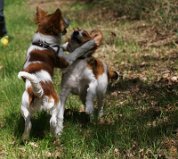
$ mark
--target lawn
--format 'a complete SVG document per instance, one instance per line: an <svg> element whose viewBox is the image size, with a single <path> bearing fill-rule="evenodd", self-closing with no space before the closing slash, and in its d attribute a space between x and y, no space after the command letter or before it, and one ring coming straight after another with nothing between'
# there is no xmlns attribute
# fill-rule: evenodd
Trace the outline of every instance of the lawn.
<svg viewBox="0 0 178 159"><path fill-rule="evenodd" d="M38 0L34 2L33 0L17 0L12 3L11 0L6 0L5 13L7 20L7 27L11 39L10 44L6 47L0 46L0 152L0 158L14 159L25 158L59 158L68 159L72 158L79 159L124 159L174 159L178 158L178 52L178 30L172 29L171 21L163 21L164 18L155 14L158 18L153 17L152 21L143 18L145 14L138 18L138 11L134 12L134 17L129 18L123 15L117 16L114 9L109 11L110 3L106 0L97 3L81 1L60 1L56 0L52 1L46 0L42 1ZM39 113L35 115L32 121L32 129L30 140L24 144L21 140L21 136L24 128L24 121L20 114L20 110L21 98L24 87L23 81L17 78L17 74L21 69L25 60L26 52L36 28L34 21L35 7L39 5L50 12L60 6L65 16L71 20L71 26L69 27L67 35L63 38L63 42L69 37L73 29L77 27L83 28L89 30L97 28L101 29L104 35L104 41L100 48L97 49L95 55L122 73L123 79L113 85L109 86L106 98L104 112L104 116L97 121L89 122L82 117L80 111L82 106L80 100L75 96L71 96L68 100L66 106L70 111L66 112L66 117L64 123L64 130L62 134L58 139L54 139L50 134L49 127L49 116L44 113ZM60 93L60 70L56 70L54 80L56 88ZM164 26L157 20L162 19ZM129 0L127 5L132 5ZM160 14L165 16L171 14Z"/></svg>

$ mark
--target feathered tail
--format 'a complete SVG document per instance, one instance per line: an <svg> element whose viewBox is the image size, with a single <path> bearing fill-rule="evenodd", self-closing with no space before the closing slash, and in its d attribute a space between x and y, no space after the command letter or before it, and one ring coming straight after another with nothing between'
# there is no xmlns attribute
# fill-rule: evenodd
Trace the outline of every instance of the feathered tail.
<svg viewBox="0 0 178 159"><path fill-rule="evenodd" d="M108 75L109 79L113 82L114 81L119 81L120 78L122 78L122 74L121 76L120 72L116 71L109 67L108 70Z"/></svg>
<svg viewBox="0 0 178 159"><path fill-rule="evenodd" d="M20 79L24 78L30 81L30 82L32 86L32 90L35 96L40 97L42 97L44 92L42 87L37 77L34 75L24 71L20 71L18 74L18 78Z"/></svg>

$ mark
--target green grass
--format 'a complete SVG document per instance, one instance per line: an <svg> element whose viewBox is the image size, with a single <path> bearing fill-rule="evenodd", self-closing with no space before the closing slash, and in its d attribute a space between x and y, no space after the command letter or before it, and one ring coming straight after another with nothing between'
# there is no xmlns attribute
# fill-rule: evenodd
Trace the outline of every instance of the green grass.
<svg viewBox="0 0 178 159"><path fill-rule="evenodd" d="M122 72L124 77L114 86L109 86L108 92L106 98L104 117L97 122L86 122L79 112L81 104L78 97L72 96L67 101L66 107L72 110L66 117L64 123L64 129L63 133L58 140L54 140L49 131L49 116L44 113L37 113L32 120L32 130L30 140L26 143L21 143L21 137L24 127L24 122L20 114L20 110L21 98L24 87L24 83L16 77L21 69L25 60L26 51L31 41L31 38L36 29L33 20L34 11L36 5L22 0L14 1L6 0L5 12L7 19L7 26L11 40L8 47L4 47L0 46L0 136L0 158L14 159L25 158L61 158L68 159L72 158L81 159L92 159L96 158L100 159L129 158L152 159L178 157L177 151L178 140L176 131L178 127L178 87L177 82L170 81L172 76L177 76L178 67L177 58L177 46L174 42L168 45L157 47L146 45L154 42L155 30L145 21L131 21L126 19L116 20L107 18L97 14L93 4L88 5L83 2L78 3L70 2L71 3L64 2L61 7L64 13L73 20L67 36L69 36L73 28L78 26L90 30L96 27L102 30L105 38L101 47L97 52L99 57ZM59 90L60 76L59 70L56 70L54 81L57 90ZM52 2L50 4L49 10L56 9L56 4ZM148 39L142 44L139 39ZM111 31L115 33L116 37L111 36ZM169 74L165 77L166 71ZM77 15L81 15L80 20ZM90 9L90 15L87 14ZM159 41L159 35L156 40Z"/></svg>

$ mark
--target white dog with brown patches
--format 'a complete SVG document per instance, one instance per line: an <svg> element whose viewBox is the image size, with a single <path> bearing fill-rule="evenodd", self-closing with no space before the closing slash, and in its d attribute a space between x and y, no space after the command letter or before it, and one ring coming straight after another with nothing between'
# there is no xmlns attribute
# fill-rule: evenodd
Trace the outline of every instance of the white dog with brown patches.
<svg viewBox="0 0 178 159"><path fill-rule="evenodd" d="M64 108L65 102L70 92L71 93L78 95L85 106L85 112L90 115L93 115L94 108L93 103L95 97L97 97L98 107L98 115L101 116L103 115L104 96L105 96L108 84L108 80L112 79L114 80L118 79L119 75L118 71L114 71L108 67L105 63L100 60L95 58L91 54L86 57L86 55L83 59L79 59L69 66L63 70L61 86L60 100L61 106L60 105L61 112L64 112ZM78 29L74 31L72 35L70 40L64 45L64 49L70 52L72 52L77 48L81 46L81 45L94 38L95 39L96 38L98 42L98 46L100 44L103 36L102 35L101 31L97 30L93 30L90 34L86 31ZM96 47L95 47L91 53L95 51Z"/></svg>
<svg viewBox="0 0 178 159"><path fill-rule="evenodd" d="M95 41L89 41L88 45L83 45L76 51L74 51L74 54L68 55L63 54L62 50L58 44L58 42L61 38L61 35L66 32L66 26L67 28L66 22L62 15L60 10L58 9L52 14L48 14L43 9L37 8L36 16L36 20L38 27L37 31L33 38L32 43L27 52L27 57L22 71L19 72L18 77L24 79L25 83L25 90L22 97L21 113L24 118L25 122L25 127L24 132L21 139L25 140L29 138L30 131L32 126L31 122L31 118L32 114L38 110L45 110L51 114L50 123L51 131L55 136L61 133L63 126L63 112L60 112L60 106L59 102L60 102L58 95L55 90L52 81L53 72L55 67L61 68L65 68L79 57L91 49L96 46Z"/></svg>

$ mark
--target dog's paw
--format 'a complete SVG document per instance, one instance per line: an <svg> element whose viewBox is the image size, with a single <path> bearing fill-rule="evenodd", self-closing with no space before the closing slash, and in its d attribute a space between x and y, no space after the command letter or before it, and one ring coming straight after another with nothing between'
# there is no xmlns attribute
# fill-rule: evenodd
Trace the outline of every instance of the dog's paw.
<svg viewBox="0 0 178 159"><path fill-rule="evenodd" d="M56 129L55 136L60 136L62 134L63 128L63 127L58 128L58 126Z"/></svg>
<svg viewBox="0 0 178 159"><path fill-rule="evenodd" d="M50 124L51 130L55 129L57 125L57 121L55 117L52 117L50 120Z"/></svg>
<svg viewBox="0 0 178 159"><path fill-rule="evenodd" d="M61 135L63 130L63 119L59 119L57 125L55 133L57 136Z"/></svg>
<svg viewBox="0 0 178 159"><path fill-rule="evenodd" d="M89 106L87 106L85 110L86 113L90 115L92 115L94 110L93 107Z"/></svg>
<svg viewBox="0 0 178 159"><path fill-rule="evenodd" d="M23 133L22 137L22 141L25 142L29 140L29 134L25 133Z"/></svg>

